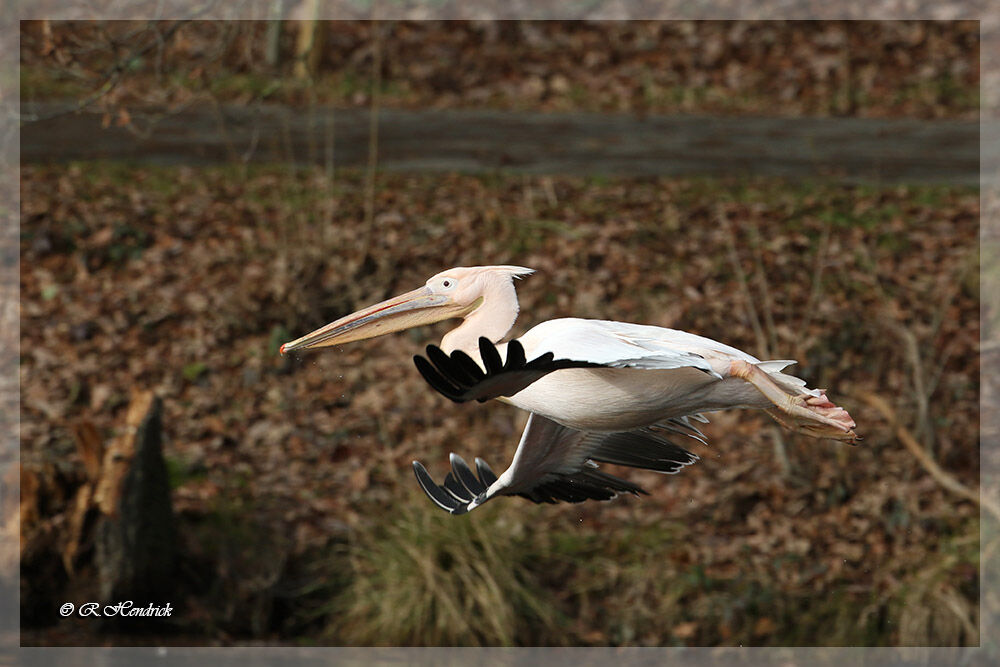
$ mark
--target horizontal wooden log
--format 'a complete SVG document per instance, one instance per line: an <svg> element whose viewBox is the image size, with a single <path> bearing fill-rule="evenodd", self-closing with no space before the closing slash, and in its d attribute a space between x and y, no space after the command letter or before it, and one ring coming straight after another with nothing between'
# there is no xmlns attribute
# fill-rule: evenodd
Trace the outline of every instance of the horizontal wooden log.
<svg viewBox="0 0 1000 667"><path fill-rule="evenodd" d="M378 167L387 170L485 172L498 170L534 174L652 176L743 175L799 178L829 178L849 182L889 182L979 184L980 127L977 121L843 118L791 118L613 115L585 113L524 113L483 110L383 110L378 115ZM324 163L332 158L334 166L361 166L368 160L369 111L365 109L293 109L277 106L246 107L228 106L220 111L194 110L159 117L144 137L112 124L105 128L102 115L91 113L67 114L22 125L21 152L23 162L114 159L150 164L210 164L230 161ZM45 117L59 110L57 105L25 105L25 116ZM132 120L141 127L148 120L140 110L129 109Z"/></svg>

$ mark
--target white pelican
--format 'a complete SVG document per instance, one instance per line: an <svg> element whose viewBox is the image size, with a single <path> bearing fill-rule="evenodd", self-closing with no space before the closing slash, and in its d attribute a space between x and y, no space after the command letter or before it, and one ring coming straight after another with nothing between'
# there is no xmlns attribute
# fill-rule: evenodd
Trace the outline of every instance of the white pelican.
<svg viewBox="0 0 1000 667"><path fill-rule="evenodd" d="M597 461L673 473L699 458L667 439L671 432L704 441L704 436L690 420L707 421L700 413L730 408L762 408L784 426L814 436L856 442L855 424L847 412L829 401L823 390L806 388L806 382L781 371L794 361L763 361L732 347L698 335L665 328L611 321L565 318L542 322L512 342L501 342L513 326L520 309L512 280L534 272L519 266L455 267L433 276L422 287L348 315L282 346L281 353L366 339L451 318L461 318L464 322L444 336L439 347L427 346L427 358L415 357L418 369L431 386L454 401L499 399L531 413L510 467L499 477L478 457L475 473L459 455L451 454L452 470L439 487L419 462L412 462L419 483L432 501L453 514L465 513L498 495L521 495L539 503L613 498L618 492L646 493L637 486L597 470Z"/></svg>

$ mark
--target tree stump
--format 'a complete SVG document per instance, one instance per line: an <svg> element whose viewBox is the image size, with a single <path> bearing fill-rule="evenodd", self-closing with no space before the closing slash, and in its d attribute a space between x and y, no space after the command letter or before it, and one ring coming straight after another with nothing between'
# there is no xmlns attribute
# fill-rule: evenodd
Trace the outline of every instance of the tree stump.
<svg viewBox="0 0 1000 667"><path fill-rule="evenodd" d="M131 600L135 607L160 606L174 601L171 596L177 591L172 580L176 558L176 541L167 471L162 452L162 402L150 392L136 392L127 411L125 432L113 441L104 454L100 477L94 493L94 500L100 512L96 528L96 551L101 597L106 605ZM111 625L126 630L148 630L150 618L124 620L116 616L103 619Z"/></svg>

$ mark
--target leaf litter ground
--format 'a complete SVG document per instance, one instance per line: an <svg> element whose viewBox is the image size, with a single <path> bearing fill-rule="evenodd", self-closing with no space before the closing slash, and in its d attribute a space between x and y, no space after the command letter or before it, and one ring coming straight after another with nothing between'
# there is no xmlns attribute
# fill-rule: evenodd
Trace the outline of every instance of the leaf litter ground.
<svg viewBox="0 0 1000 667"><path fill-rule="evenodd" d="M365 222L362 174L281 168L145 168L91 163L22 169L21 463L71 488L83 475L71 428L86 421L109 439L120 425L131 388L150 388L164 399L166 451L186 559L178 579L181 636L193 643L285 642L420 644L941 644L978 642L978 509L941 489L896 440L892 426L859 398L865 391L883 395L944 468L973 488L978 481L978 192L967 188L839 186L760 181L379 175L371 224ZM734 411L713 415L701 462L677 476L624 472L652 495L577 506L533 506L514 498L465 518L440 517L417 489L408 464L416 457L440 474L451 450L503 466L512 454L525 416L503 405L455 406L426 388L409 360L426 342L438 342L446 324L315 353L278 357L278 345L358 307L411 288L446 266L512 262L539 270L518 286L522 308L518 331L549 318L569 315L640 322L694 331L764 356L799 359L796 372L849 409L866 440L856 448L781 432L765 415ZM24 533L39 563L57 553L68 498L55 484L42 517ZM117 639L65 623L53 629L25 630L24 643L110 643Z"/></svg>

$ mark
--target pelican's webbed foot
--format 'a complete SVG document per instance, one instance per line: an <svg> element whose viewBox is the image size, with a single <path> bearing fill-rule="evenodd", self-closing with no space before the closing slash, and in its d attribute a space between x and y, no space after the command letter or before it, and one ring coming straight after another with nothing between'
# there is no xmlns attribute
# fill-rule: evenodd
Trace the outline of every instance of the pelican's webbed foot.
<svg viewBox="0 0 1000 667"><path fill-rule="evenodd" d="M861 438L854 431L856 424L846 410L832 403L821 390L819 397L808 394L792 395L782 388L762 370L753 364L745 361L732 361L729 375L741 378L754 385L776 407L766 409L767 413L785 427L817 438L832 438L846 441L853 444Z"/></svg>

